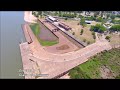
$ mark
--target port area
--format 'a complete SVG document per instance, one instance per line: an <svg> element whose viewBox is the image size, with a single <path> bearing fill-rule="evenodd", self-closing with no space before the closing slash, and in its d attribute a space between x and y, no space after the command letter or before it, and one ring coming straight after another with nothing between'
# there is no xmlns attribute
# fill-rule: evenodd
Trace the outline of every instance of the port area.
<svg viewBox="0 0 120 90"><path fill-rule="evenodd" d="M64 32L60 33L59 31L61 30L53 29L57 27L54 27L50 28L52 25L43 21L40 23L42 23L52 32L59 38L59 42L58 45L60 45L60 42L64 42L64 44L68 44L72 49L70 52L69 49L66 49L67 52L64 51L66 50L59 50L60 48L57 50L59 51L57 54L57 51L51 52L54 49L50 47L55 47L55 45L51 46L47 46L47 47L41 45L34 33L32 31L29 25L30 24L26 24L22 25L23 31L27 42L23 43L20 44L20 48L22 59L23 64L23 68L25 79L44 79L59 78L62 76L64 76L70 70L76 66L85 62L92 56L96 55L96 54L101 52L102 51L111 49L111 47L109 43L104 39L98 40L94 43L82 48L77 47L72 41L68 40L68 38L64 35L62 33L66 34ZM47 48L51 48L51 51L47 49ZM74 50L74 46L78 48L76 48ZM64 37L64 39L62 38L60 37ZM66 42L63 41L66 40Z"/></svg>
<svg viewBox="0 0 120 90"><path fill-rule="evenodd" d="M35 36L28 26L29 25L25 25L27 24L23 25L23 30L25 34L26 40L28 42L22 43L20 45L20 49L22 58L24 73L25 79L45 79L56 78L60 78L60 77L65 75L68 71L76 66L85 62L92 56L98 54L96 53L100 53L102 51L111 49L111 47L108 42L104 39L105 40L98 41L94 43L76 51L74 51L62 54L57 54L49 52L44 49L44 46L40 45L40 44Z"/></svg>

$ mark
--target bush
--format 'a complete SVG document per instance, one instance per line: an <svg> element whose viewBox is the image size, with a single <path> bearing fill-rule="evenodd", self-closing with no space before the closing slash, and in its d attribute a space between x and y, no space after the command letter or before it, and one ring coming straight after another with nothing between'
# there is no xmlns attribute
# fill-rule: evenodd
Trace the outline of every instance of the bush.
<svg viewBox="0 0 120 90"><path fill-rule="evenodd" d="M88 41L87 44L90 44L90 41Z"/></svg>
<svg viewBox="0 0 120 90"><path fill-rule="evenodd" d="M67 16L65 19L66 20L68 20Z"/></svg>
<svg viewBox="0 0 120 90"><path fill-rule="evenodd" d="M82 35L84 31L82 28L80 34Z"/></svg>
<svg viewBox="0 0 120 90"><path fill-rule="evenodd" d="M81 15L79 15L79 18L83 18L83 16Z"/></svg>
<svg viewBox="0 0 120 90"><path fill-rule="evenodd" d="M120 24L120 20L112 20L111 23L118 24Z"/></svg>
<svg viewBox="0 0 120 90"><path fill-rule="evenodd" d="M99 17L99 19L98 17L96 21L99 22L103 22L103 18L101 17Z"/></svg>
<svg viewBox="0 0 120 90"><path fill-rule="evenodd" d="M103 33L105 30L106 32L106 29L103 25L97 24L95 26L91 26L90 30L93 31Z"/></svg>
<svg viewBox="0 0 120 90"><path fill-rule="evenodd" d="M83 18L80 20L80 23L84 28L86 24L85 22L85 18Z"/></svg>
<svg viewBox="0 0 120 90"><path fill-rule="evenodd" d="M120 31L120 25L115 25L111 27L110 30L113 31Z"/></svg>
<svg viewBox="0 0 120 90"><path fill-rule="evenodd" d="M96 39L96 37L97 36L93 35L93 39Z"/></svg>
<svg viewBox="0 0 120 90"><path fill-rule="evenodd" d="M120 15L116 15L116 17L120 18Z"/></svg>
<svg viewBox="0 0 120 90"><path fill-rule="evenodd" d="M110 36L106 36L105 40L106 38L108 41L111 37Z"/></svg>
<svg viewBox="0 0 120 90"><path fill-rule="evenodd" d="M96 20L96 18L92 16L90 17L86 17L86 20L92 20L90 21Z"/></svg>
<svg viewBox="0 0 120 90"><path fill-rule="evenodd" d="M86 39L83 39L83 42L86 42Z"/></svg>
<svg viewBox="0 0 120 90"><path fill-rule="evenodd" d="M115 15L111 15L110 17L112 20L115 19Z"/></svg>
<svg viewBox="0 0 120 90"><path fill-rule="evenodd" d="M92 32L92 35L95 35L95 32Z"/></svg>
<svg viewBox="0 0 120 90"><path fill-rule="evenodd" d="M75 35L75 32L73 32L72 35Z"/></svg>

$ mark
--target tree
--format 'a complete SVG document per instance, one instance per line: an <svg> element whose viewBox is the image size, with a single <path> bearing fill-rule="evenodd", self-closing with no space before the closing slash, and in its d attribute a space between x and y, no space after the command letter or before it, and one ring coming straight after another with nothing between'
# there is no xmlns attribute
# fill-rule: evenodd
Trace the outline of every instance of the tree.
<svg viewBox="0 0 120 90"><path fill-rule="evenodd" d="M82 35L84 30L82 28L80 34L81 35Z"/></svg>
<svg viewBox="0 0 120 90"><path fill-rule="evenodd" d="M92 20L90 21L96 20L96 18L92 16L90 17L86 17L86 20Z"/></svg>
<svg viewBox="0 0 120 90"><path fill-rule="evenodd" d="M102 33L105 31L106 31L106 29L103 25L97 24L95 26L91 26L90 30L93 31L97 32Z"/></svg>
<svg viewBox="0 0 120 90"><path fill-rule="evenodd" d="M62 14L60 10L58 16L61 17L62 17Z"/></svg>
<svg viewBox="0 0 120 90"><path fill-rule="evenodd" d="M106 39L110 41L111 36L110 38L110 36L106 36L105 40Z"/></svg>
<svg viewBox="0 0 120 90"><path fill-rule="evenodd" d="M79 15L79 18L83 18L85 16Z"/></svg>
<svg viewBox="0 0 120 90"><path fill-rule="evenodd" d="M120 25L115 25L111 27L110 30L111 31L120 31Z"/></svg>
<svg viewBox="0 0 120 90"><path fill-rule="evenodd" d="M87 41L87 44L90 44L90 41Z"/></svg>
<svg viewBox="0 0 120 90"><path fill-rule="evenodd" d="M96 39L96 37L97 36L93 35L93 39Z"/></svg>
<svg viewBox="0 0 120 90"><path fill-rule="evenodd" d="M75 32L73 32L72 35L75 35Z"/></svg>
<svg viewBox="0 0 120 90"><path fill-rule="evenodd" d="M83 42L86 42L86 39L83 39Z"/></svg>
<svg viewBox="0 0 120 90"><path fill-rule="evenodd" d="M80 20L80 23L84 28L86 24L85 22L85 18L83 18Z"/></svg>
<svg viewBox="0 0 120 90"><path fill-rule="evenodd" d="M67 16L65 19L66 20L68 20Z"/></svg>
<svg viewBox="0 0 120 90"><path fill-rule="evenodd" d="M58 14L58 12L56 10L54 14L55 14L56 17Z"/></svg>
<svg viewBox="0 0 120 90"><path fill-rule="evenodd" d="M42 15L42 11L38 11L38 15Z"/></svg>
<svg viewBox="0 0 120 90"><path fill-rule="evenodd" d="M92 32L92 35L95 35L95 32Z"/></svg>
<svg viewBox="0 0 120 90"><path fill-rule="evenodd" d="M92 33L93 37L93 39L97 39L96 38L94 30Z"/></svg>
<svg viewBox="0 0 120 90"><path fill-rule="evenodd" d="M99 11L95 11L94 13L94 17L97 17L99 15Z"/></svg>
<svg viewBox="0 0 120 90"><path fill-rule="evenodd" d="M99 19L98 17L96 21L101 22L103 22L103 18L101 17L99 17Z"/></svg>
<svg viewBox="0 0 120 90"><path fill-rule="evenodd" d="M110 17L113 21L115 19L115 15L111 15Z"/></svg>
<svg viewBox="0 0 120 90"><path fill-rule="evenodd" d="M106 16L107 20L110 16L110 14L107 14Z"/></svg>

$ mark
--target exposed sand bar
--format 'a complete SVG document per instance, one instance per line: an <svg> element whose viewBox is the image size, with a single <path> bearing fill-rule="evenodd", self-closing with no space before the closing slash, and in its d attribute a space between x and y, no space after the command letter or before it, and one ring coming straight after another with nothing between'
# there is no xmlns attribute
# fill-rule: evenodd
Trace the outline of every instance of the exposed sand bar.
<svg viewBox="0 0 120 90"><path fill-rule="evenodd" d="M27 22L32 23L36 23L37 19L36 17L32 15L32 11L24 11L24 20Z"/></svg>

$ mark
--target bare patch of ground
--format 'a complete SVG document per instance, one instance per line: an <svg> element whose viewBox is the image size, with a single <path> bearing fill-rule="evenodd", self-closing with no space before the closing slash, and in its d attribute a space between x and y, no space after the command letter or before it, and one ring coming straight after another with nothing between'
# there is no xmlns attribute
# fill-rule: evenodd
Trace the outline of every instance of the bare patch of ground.
<svg viewBox="0 0 120 90"><path fill-rule="evenodd" d="M108 67L102 66L101 68L100 66L101 77L105 79L114 79L114 75Z"/></svg>
<svg viewBox="0 0 120 90"><path fill-rule="evenodd" d="M120 44L120 33L119 35L113 34L109 35L111 36L110 43L111 45Z"/></svg>
<svg viewBox="0 0 120 90"><path fill-rule="evenodd" d="M67 45L63 45L59 47L56 47L57 50L65 50L69 48L69 46Z"/></svg>
<svg viewBox="0 0 120 90"><path fill-rule="evenodd" d="M83 41L85 38L87 42L88 40L90 43L94 43L95 41L93 38L92 32L90 30L90 25L88 25L85 27L84 28L80 25L77 24L81 21L71 20L67 19L69 20L60 19L60 21L64 22L64 23L72 28L72 30L67 31L70 33L71 33L75 32L75 37ZM81 29L85 30L84 31L82 35L80 35ZM93 23L94 25L94 22Z"/></svg>
<svg viewBox="0 0 120 90"><path fill-rule="evenodd" d="M113 47L115 45L120 45L120 32L116 32L118 33L113 33L109 34L108 32L105 36L110 36L111 38L110 39L110 43Z"/></svg>

